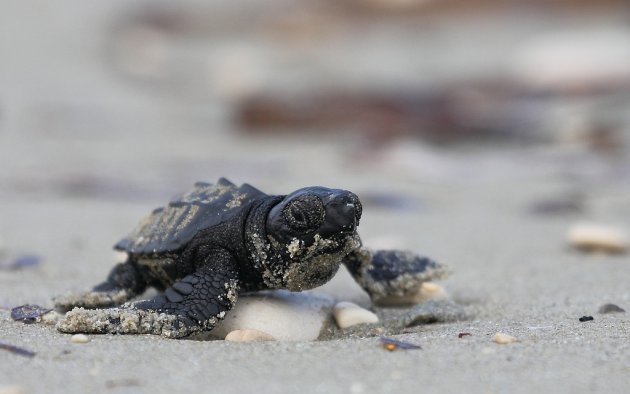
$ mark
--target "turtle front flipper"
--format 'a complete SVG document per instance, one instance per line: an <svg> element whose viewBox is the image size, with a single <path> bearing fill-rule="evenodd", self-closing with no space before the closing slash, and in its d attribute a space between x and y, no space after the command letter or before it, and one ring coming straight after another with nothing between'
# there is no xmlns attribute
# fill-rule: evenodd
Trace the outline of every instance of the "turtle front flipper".
<svg viewBox="0 0 630 394"><path fill-rule="evenodd" d="M417 303L418 296L422 283L444 278L449 274L448 268L428 258L408 251L394 250L378 250L374 251L364 248L360 248L347 255L343 262L352 276L363 289L367 292L374 303L382 305L391 304L401 305Z"/></svg>
<svg viewBox="0 0 630 394"><path fill-rule="evenodd" d="M211 330L216 324L235 303L238 291L238 281L235 261L226 251L220 251L209 256L205 264L195 272L176 282L162 294L148 300L125 304L118 308L90 310L77 308L67 313L66 317L58 324L57 329L62 332L71 333L153 334L174 338L181 338L197 332Z"/></svg>
<svg viewBox="0 0 630 394"><path fill-rule="evenodd" d="M143 292L146 288L146 283L143 279L136 263L129 260L126 262L117 264L110 272L106 281L96 286L90 291L73 294L67 294L56 297L53 300L55 307L60 310L67 311L75 307L80 307L89 309L102 308L106 308L120 305Z"/></svg>

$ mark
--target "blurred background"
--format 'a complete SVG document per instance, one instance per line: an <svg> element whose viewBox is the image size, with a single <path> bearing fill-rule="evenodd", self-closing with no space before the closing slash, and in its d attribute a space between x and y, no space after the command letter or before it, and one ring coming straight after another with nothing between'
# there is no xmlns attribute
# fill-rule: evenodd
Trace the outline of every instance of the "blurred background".
<svg viewBox="0 0 630 394"><path fill-rule="evenodd" d="M452 233L466 237L510 200L513 211L582 215L589 208L592 215L615 219L616 214L597 210L598 201L616 201L623 214L628 214L624 184L629 179L628 145L630 138L630 3L612 0L344 0L86 1L60 1L2 1L0 17L0 233L11 250L42 252L57 262L48 275L60 275L71 266L80 271L79 261L107 248L135 224L141 215L199 181L212 181L224 175L236 183L248 182L267 192L281 194L306 185L341 187L357 192L366 205L364 232L374 245L404 246L448 257ZM102 272L107 271L111 255L103 255ZM444 222L447 213L461 218L461 222ZM599 197L588 200L593 189Z"/></svg>
<svg viewBox="0 0 630 394"><path fill-rule="evenodd" d="M0 25L2 30L0 120L4 178L21 172L19 179L2 179L2 196L27 191L37 195L60 193L135 198L183 188L198 179L211 180L221 175L280 189L296 174L300 184L335 183L338 173L354 173L380 184L396 180L445 182L448 176L477 181L478 177L579 173L589 176L623 157L630 127L630 5L624 1L537 0L526 2L502 0L312 0L240 0L234 1L121 1L3 2Z"/></svg>

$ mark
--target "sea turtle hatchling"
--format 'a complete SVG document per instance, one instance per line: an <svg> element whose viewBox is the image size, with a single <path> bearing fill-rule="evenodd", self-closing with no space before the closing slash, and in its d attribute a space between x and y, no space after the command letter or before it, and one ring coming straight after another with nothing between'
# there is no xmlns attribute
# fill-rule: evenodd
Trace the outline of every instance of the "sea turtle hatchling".
<svg viewBox="0 0 630 394"><path fill-rule="evenodd" d="M362 206L357 196L349 191L319 187L305 187L285 196L268 195L247 184L237 186L222 177L216 184L196 183L191 191L171 201L166 207L156 209L141 221L133 231L114 246L116 250L127 252L128 259L114 267L106 280L88 292L57 297L54 301L57 309L70 310L56 328L62 332L75 333L155 334L176 338L211 329L235 304L239 293L270 289L307 290L321 285L332 279L342 262L358 283L375 301L392 296L397 297L416 291L423 281L439 278L445 274L444 267L429 259L401 251L371 251L362 247L356 230L362 213ZM127 302L150 286L164 292L148 300Z"/></svg>

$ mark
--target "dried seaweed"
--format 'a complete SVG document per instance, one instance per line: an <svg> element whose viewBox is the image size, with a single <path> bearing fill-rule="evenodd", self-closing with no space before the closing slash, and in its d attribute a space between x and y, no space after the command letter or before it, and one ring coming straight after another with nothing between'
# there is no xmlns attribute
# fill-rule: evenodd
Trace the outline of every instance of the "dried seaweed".
<svg viewBox="0 0 630 394"><path fill-rule="evenodd" d="M29 350L12 345L1 342L0 343L0 349L6 350L15 354L16 354L27 357L34 357L36 353Z"/></svg>

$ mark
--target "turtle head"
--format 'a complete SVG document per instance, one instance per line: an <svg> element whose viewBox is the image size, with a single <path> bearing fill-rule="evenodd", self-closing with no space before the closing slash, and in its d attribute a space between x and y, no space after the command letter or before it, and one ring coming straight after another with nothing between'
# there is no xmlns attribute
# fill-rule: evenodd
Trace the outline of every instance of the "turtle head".
<svg viewBox="0 0 630 394"><path fill-rule="evenodd" d="M313 288L322 285L332 278L338 269L342 259L351 251L361 245L356 231L362 212L362 206L357 196L349 191L319 187L307 187L296 191L288 195L271 209L266 220L266 233L275 257L273 270L275 278L281 282L281 287L296 291Z"/></svg>

